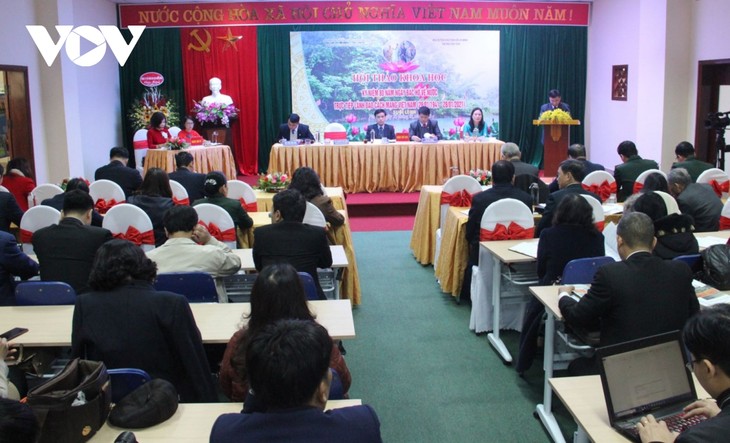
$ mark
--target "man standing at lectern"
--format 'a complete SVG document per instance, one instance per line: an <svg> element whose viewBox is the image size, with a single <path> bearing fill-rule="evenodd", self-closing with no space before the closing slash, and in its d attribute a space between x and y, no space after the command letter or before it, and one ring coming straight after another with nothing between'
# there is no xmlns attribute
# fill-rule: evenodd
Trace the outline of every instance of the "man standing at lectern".
<svg viewBox="0 0 730 443"><path fill-rule="evenodd" d="M540 115L544 112L553 110L560 109L570 114L571 113L569 105L566 103L562 102L561 97L560 90L554 89L549 91L548 95L549 99L549 103L542 105L540 109Z"/></svg>

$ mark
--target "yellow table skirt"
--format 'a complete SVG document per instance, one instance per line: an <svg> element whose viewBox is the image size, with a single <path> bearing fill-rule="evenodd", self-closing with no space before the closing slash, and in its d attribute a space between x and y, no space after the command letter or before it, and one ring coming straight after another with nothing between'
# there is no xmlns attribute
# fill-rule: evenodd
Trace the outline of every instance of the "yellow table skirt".
<svg viewBox="0 0 730 443"><path fill-rule="evenodd" d="M423 265L428 265L434 263L435 245L435 233L439 226L440 220L440 194L444 186L424 185L421 190L411 238L410 247L417 261Z"/></svg>
<svg viewBox="0 0 730 443"><path fill-rule="evenodd" d="M326 187L325 190L327 196L331 198L334 208L338 210L347 210L344 192L341 187ZM258 210L259 212L270 211L273 206L273 199L274 193L270 193L255 189L254 191L256 195Z"/></svg>
<svg viewBox="0 0 730 443"><path fill-rule="evenodd" d="M195 171L201 173L207 173L213 171L221 171L230 180L237 178L236 169L236 165L230 147L226 145L219 145L215 146L201 146L188 148L186 151L192 155L194 160L192 165ZM169 173L176 170L175 155L181 151L158 149L149 149L146 154L144 169L145 175L149 168L157 167L162 169Z"/></svg>
<svg viewBox="0 0 730 443"><path fill-rule="evenodd" d="M468 220L468 216L460 212L470 208L451 207L447 213L442 233L440 252L435 269L435 275L439 282L443 292L449 293L453 296L458 297L461 289L464 271L468 261L468 247L465 235L466 223Z"/></svg>

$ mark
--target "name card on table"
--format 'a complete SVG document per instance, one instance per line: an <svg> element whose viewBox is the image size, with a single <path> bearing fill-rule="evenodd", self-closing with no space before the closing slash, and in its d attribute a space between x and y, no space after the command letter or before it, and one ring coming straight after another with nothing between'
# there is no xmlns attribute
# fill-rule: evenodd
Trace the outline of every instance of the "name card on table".
<svg viewBox="0 0 730 443"><path fill-rule="evenodd" d="M420 141L422 141L422 143L438 143L439 140L435 138L424 138Z"/></svg>
<svg viewBox="0 0 730 443"><path fill-rule="evenodd" d="M337 139L333 140L333 142L334 145L347 145L349 144L349 140L345 139Z"/></svg>
<svg viewBox="0 0 730 443"><path fill-rule="evenodd" d="M282 143L285 146L298 146L299 144L297 140L287 140Z"/></svg>

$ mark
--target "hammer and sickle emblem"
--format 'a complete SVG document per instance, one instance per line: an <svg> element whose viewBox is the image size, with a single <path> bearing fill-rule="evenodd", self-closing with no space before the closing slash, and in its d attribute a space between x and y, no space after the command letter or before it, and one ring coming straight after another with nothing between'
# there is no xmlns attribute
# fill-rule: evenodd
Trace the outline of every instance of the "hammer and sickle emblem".
<svg viewBox="0 0 730 443"><path fill-rule="evenodd" d="M200 44L197 46L190 42L187 47L188 50L194 50L200 52L204 51L206 52L210 52L210 49L209 49L212 39L211 35L209 31L205 29L202 30L206 35L206 39L204 42L201 38L198 33L199 29L195 29L190 32L190 36L194 38Z"/></svg>

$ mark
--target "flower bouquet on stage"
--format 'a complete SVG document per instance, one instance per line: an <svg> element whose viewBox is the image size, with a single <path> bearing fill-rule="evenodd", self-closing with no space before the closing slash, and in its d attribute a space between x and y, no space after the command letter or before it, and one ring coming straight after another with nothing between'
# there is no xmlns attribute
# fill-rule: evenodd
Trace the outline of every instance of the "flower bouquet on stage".
<svg viewBox="0 0 730 443"><path fill-rule="evenodd" d="M192 114L197 121L206 131L206 139L211 141L215 144L222 142L230 145L228 134L231 122L236 119L240 110L232 104L220 103L206 103L194 101L194 105L191 111Z"/></svg>
<svg viewBox="0 0 730 443"><path fill-rule="evenodd" d="M283 190L287 188L290 182L290 179L286 173L273 172L266 175L261 174L258 180L257 188L265 192L276 193Z"/></svg>

